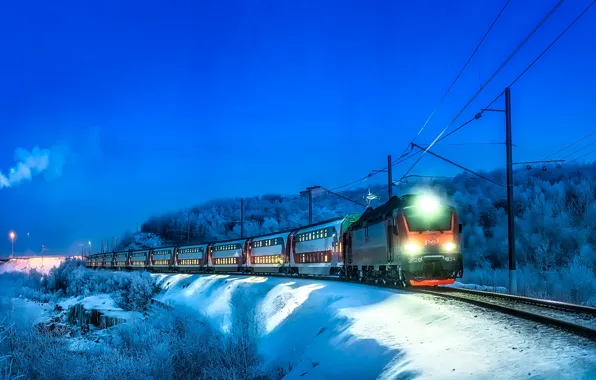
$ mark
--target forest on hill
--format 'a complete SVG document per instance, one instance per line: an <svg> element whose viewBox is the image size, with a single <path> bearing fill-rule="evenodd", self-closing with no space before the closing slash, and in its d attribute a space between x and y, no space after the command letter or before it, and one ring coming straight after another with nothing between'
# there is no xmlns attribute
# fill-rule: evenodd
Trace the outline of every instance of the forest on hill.
<svg viewBox="0 0 596 380"><path fill-rule="evenodd" d="M579 165L571 165L545 170L539 167L514 171L514 204L517 264L520 274L519 289L526 294L551 297L585 303L596 303L596 163ZM458 209L463 227L463 240L465 275L464 280L485 285L507 285L506 273L508 264L506 194L505 188L464 173L450 179L424 179L420 182L404 184L393 192L398 195L423 191L433 191ZM120 248L142 248L174 243L211 241L236 238L240 236L240 199L221 199L207 202L190 208L152 217L143 224L139 234L128 233L121 239ZM308 224L308 200L304 197L268 194L245 199L245 236L249 236L289 229ZM313 197L313 222L322 221L354 212L361 213L366 208L330 193L324 193ZM370 191L381 199L372 203L374 208L387 200L387 187L376 185L369 188L358 188L340 192L341 196L364 203L362 197ZM505 184L505 172L501 169L482 174L498 183Z"/></svg>

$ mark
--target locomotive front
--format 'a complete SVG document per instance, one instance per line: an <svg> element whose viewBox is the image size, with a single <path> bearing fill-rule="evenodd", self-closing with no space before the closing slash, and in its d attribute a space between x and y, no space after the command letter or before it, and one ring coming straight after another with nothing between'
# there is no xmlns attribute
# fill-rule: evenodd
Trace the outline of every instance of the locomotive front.
<svg viewBox="0 0 596 380"><path fill-rule="evenodd" d="M399 231L401 245L399 248L404 276L411 286L420 286L452 284L456 278L463 277L463 266L461 246L461 227L456 210L452 207L440 203L438 199L430 195L421 195L410 198L407 203L401 210L396 219Z"/></svg>

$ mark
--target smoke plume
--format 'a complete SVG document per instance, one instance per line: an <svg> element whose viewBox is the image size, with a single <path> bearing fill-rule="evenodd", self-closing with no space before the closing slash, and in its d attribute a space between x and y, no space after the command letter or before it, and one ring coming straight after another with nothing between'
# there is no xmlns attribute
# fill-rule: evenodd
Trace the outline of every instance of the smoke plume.
<svg viewBox="0 0 596 380"><path fill-rule="evenodd" d="M17 163L14 167L10 168L6 175L0 171L0 189L7 188L17 185L25 181L30 181L32 177L40 174L44 172L48 175L54 177L59 175L64 164L66 151L63 147L57 146L50 149L40 149L37 145L31 152L21 148L16 148L14 157Z"/></svg>

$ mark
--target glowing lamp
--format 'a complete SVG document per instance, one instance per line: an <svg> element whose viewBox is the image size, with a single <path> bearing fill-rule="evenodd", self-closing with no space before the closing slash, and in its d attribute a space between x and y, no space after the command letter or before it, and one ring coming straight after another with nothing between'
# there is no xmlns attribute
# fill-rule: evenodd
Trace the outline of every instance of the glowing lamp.
<svg viewBox="0 0 596 380"><path fill-rule="evenodd" d="M405 248L406 253L411 254L415 254L419 252L420 250L420 246L414 243L407 243L404 248Z"/></svg>
<svg viewBox="0 0 596 380"><path fill-rule="evenodd" d="M434 197L426 195L426 196L421 197L419 201L418 202L418 207L425 213L431 213L435 212L439 208L439 204L438 200Z"/></svg>
<svg viewBox="0 0 596 380"><path fill-rule="evenodd" d="M11 231L9 234L9 238L12 240L14 240L16 236L15 232Z"/></svg>
<svg viewBox="0 0 596 380"><path fill-rule="evenodd" d="M444 247L445 251L450 252L454 251L456 247L455 243L451 242L449 242L444 245Z"/></svg>

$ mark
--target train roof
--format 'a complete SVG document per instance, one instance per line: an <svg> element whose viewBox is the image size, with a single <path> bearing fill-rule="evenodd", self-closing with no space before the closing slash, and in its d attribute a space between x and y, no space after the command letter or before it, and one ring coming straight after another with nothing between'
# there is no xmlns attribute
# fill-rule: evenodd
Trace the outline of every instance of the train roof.
<svg viewBox="0 0 596 380"><path fill-rule="evenodd" d="M180 245L177 247L182 248L199 247L207 246L210 244L208 243L198 243L196 244L190 244Z"/></svg>
<svg viewBox="0 0 596 380"><path fill-rule="evenodd" d="M298 227L298 228L289 229L276 232L273 232L265 234L254 236L249 239L252 240L264 238L277 235L281 235L288 234L288 235L297 230L301 228L302 227Z"/></svg>
<svg viewBox="0 0 596 380"><path fill-rule="evenodd" d="M213 243L210 244L216 246L218 246L224 244L238 243L242 243L246 242L249 238L239 238L235 239L222 241L218 241Z"/></svg>
<svg viewBox="0 0 596 380"><path fill-rule="evenodd" d="M341 216L343 217L338 217L331 219L312 224L296 228L295 231L297 232L302 230L309 229L314 227L321 226L326 224L330 224L338 222L343 220L347 216Z"/></svg>
<svg viewBox="0 0 596 380"><path fill-rule="evenodd" d="M397 209L402 206L403 202L399 197L393 195L386 203L381 205L376 208L368 207L358 220L357 220L349 227L352 229L360 228L376 221L381 220L387 217L387 214L393 214L393 211Z"/></svg>

